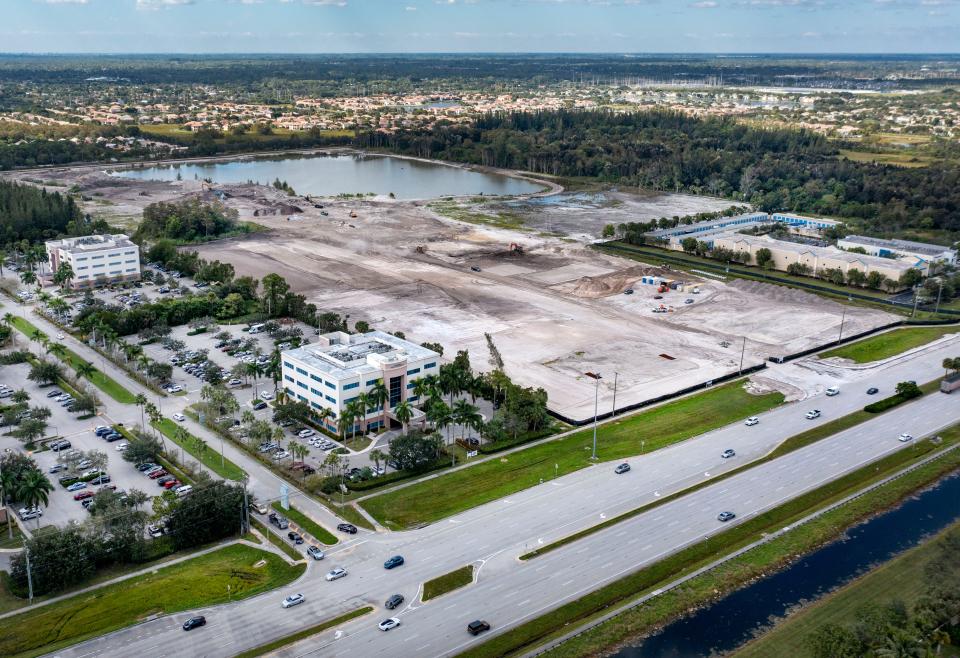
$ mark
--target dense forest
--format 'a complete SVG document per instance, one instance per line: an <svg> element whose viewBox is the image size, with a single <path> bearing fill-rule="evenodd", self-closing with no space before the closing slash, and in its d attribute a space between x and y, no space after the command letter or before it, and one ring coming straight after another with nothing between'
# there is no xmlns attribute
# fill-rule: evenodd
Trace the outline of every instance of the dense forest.
<svg viewBox="0 0 960 658"><path fill-rule="evenodd" d="M756 129L727 118L696 118L673 112L614 113L605 111L563 111L488 115L471 125L439 126L428 133L366 134L357 137L357 146L390 149L398 153L568 177L587 177L619 185L716 195L751 203L761 210L805 212L850 219L864 231L877 235L901 235L907 230L944 237L960 235L960 167L955 163L943 163L935 167L907 168L860 163L838 158L837 146L821 136L805 131Z"/></svg>
<svg viewBox="0 0 960 658"><path fill-rule="evenodd" d="M32 242L53 238L78 227L82 221L81 211L72 197L55 192L49 192L32 186L0 181L0 244L7 244L26 240Z"/></svg>
<svg viewBox="0 0 960 658"><path fill-rule="evenodd" d="M163 238L185 242L190 242L217 237L240 230L247 225L237 223L237 210L227 208L220 203L206 204L195 198L177 202L156 202L144 207L142 220L134 236L136 242L157 240Z"/></svg>

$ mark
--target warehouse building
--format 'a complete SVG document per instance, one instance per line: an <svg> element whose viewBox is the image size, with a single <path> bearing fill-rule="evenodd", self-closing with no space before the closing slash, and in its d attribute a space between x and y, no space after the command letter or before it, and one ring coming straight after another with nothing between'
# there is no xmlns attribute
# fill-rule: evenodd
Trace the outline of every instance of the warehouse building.
<svg viewBox="0 0 960 658"><path fill-rule="evenodd" d="M84 236L45 242L51 272L56 272L62 263L69 263L74 273L74 277L70 284L71 288L78 289L129 281L135 281L141 278L139 247L131 241L126 234Z"/></svg>
<svg viewBox="0 0 960 658"><path fill-rule="evenodd" d="M785 213L768 214L761 212L755 212L689 224L680 224L676 227L660 229L648 232L644 234L653 240L658 241L673 250L683 250L682 244L685 239L692 238L709 243L715 235L773 224L782 224L796 234L815 237L819 236L823 230L835 227L843 223L835 220L808 217Z"/></svg>
<svg viewBox="0 0 960 658"><path fill-rule="evenodd" d="M864 236L852 235L837 241L837 246L847 250L855 248L863 249L869 255L894 259L909 258L915 260L915 266L924 270L928 275L930 265L937 263L948 265L955 265L957 261L957 251L946 246L896 239L882 239Z"/></svg>
<svg viewBox="0 0 960 658"><path fill-rule="evenodd" d="M389 426L391 421L397 422L392 412L403 399L415 404L418 400L413 390L418 379L439 373L439 354L421 346L381 331L359 334L333 332L320 336L317 343L282 352L282 383L290 399L305 402L316 412L326 408L332 413L325 421L329 431L337 432L337 421L347 404L357 399L362 392L370 395L382 385L386 390L387 397L386 404L369 410L363 419L356 419L355 429L362 432ZM423 413L414 411L414 421Z"/></svg>

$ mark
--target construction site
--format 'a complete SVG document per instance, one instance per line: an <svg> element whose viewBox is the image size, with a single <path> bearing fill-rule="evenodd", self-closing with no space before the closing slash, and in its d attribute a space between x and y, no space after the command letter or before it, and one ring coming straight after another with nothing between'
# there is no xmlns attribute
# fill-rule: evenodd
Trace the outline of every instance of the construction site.
<svg viewBox="0 0 960 658"><path fill-rule="evenodd" d="M891 322L896 317L875 309L844 305L797 290L772 285L666 270L592 250L588 239L461 221L437 212L425 201L402 201L386 198L308 200L255 184L206 186L196 181L156 182L119 179L88 169L45 170L44 178L82 187L86 196L100 200L96 212L110 220L113 210L124 217L151 202L193 195L221 201L268 230L242 238L197 246L202 258L232 262L238 275L262 276L275 271L322 310L344 314L387 332L403 331L408 340L441 343L448 357L468 349L475 370L493 368L492 344L515 382L547 390L551 409L569 418L583 421L594 414L595 381L584 373L600 373L599 412L621 408L748 368L774 357L807 349L836 339L841 331L847 336ZM798 394L789 384L765 381L764 388L780 388L789 396ZM602 226L604 209L596 207L592 225ZM669 194L656 197L657 211L669 204Z"/></svg>

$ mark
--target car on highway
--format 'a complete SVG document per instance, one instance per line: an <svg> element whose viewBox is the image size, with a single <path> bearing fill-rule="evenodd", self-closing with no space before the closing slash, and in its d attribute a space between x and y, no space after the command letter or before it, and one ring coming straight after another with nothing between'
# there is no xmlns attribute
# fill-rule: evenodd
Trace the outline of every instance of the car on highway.
<svg viewBox="0 0 960 658"><path fill-rule="evenodd" d="M614 472L617 474L622 474L630 471L630 465L625 462L620 464L616 467Z"/></svg>
<svg viewBox="0 0 960 658"><path fill-rule="evenodd" d="M869 395L873 395L877 393L878 393L878 388L874 387L871 387L867 389L866 393Z"/></svg>
<svg viewBox="0 0 960 658"><path fill-rule="evenodd" d="M284 599L282 603L282 608L289 608L299 604L303 603L305 599L303 595L299 593L288 596Z"/></svg>
<svg viewBox="0 0 960 658"><path fill-rule="evenodd" d="M695 303L693 302L695 301L691 298L687 298L684 302L684 304L688 304L687 305Z"/></svg>
<svg viewBox="0 0 960 658"><path fill-rule="evenodd" d="M252 503L250 507L259 514L263 515L268 513L268 509L265 505L258 503Z"/></svg>
<svg viewBox="0 0 960 658"><path fill-rule="evenodd" d="M319 547L315 546L311 546L307 549L306 553L316 561L323 560L325 556L323 552Z"/></svg>
<svg viewBox="0 0 960 658"><path fill-rule="evenodd" d="M821 414L820 410L816 409L815 409L806 413L805 417L807 418L805 419L814 419L819 418Z"/></svg>
<svg viewBox="0 0 960 658"><path fill-rule="evenodd" d="M385 603L385 608L391 610L396 608L401 605L404 601L404 597L399 594L394 594L387 599Z"/></svg>
<svg viewBox="0 0 960 658"><path fill-rule="evenodd" d="M913 440L913 437L909 434L905 433L901 433L898 439L901 442L907 442Z"/></svg>
<svg viewBox="0 0 960 658"><path fill-rule="evenodd" d="M745 421L745 425L748 426L753 426L759 423L759 418L754 416L755 417L750 417Z"/></svg>
<svg viewBox="0 0 960 658"><path fill-rule="evenodd" d="M357 528L355 525L347 523L342 523L337 526L337 530L343 532L350 534L357 534Z"/></svg>
<svg viewBox="0 0 960 658"><path fill-rule="evenodd" d="M722 522L726 522L733 519L736 515L732 512L728 511L723 511L717 515L717 520Z"/></svg>
<svg viewBox="0 0 960 658"><path fill-rule="evenodd" d="M480 620L476 620L471 622L467 625L467 629L470 634L475 636L483 632L490 630L490 624L486 621Z"/></svg>
<svg viewBox="0 0 960 658"><path fill-rule="evenodd" d="M88 485L84 482L76 482L66 487L67 492L73 492L81 490L86 488Z"/></svg>
<svg viewBox="0 0 960 658"><path fill-rule="evenodd" d="M337 567L332 570L326 574L325 578L328 582L336 580L344 577L348 575L348 573L345 569L341 567Z"/></svg>
<svg viewBox="0 0 960 658"><path fill-rule="evenodd" d="M388 559L384 564L384 568L389 570L404 564L404 558L399 555L395 555Z"/></svg>
<svg viewBox="0 0 960 658"><path fill-rule="evenodd" d="M302 536L298 533L292 531L288 533L288 539L292 542L298 545L303 544L304 540Z"/></svg>
<svg viewBox="0 0 960 658"><path fill-rule="evenodd" d="M383 621L378 624L378 628L382 631L388 631L402 624L398 618L390 618Z"/></svg>
<svg viewBox="0 0 960 658"><path fill-rule="evenodd" d="M184 622L183 627L183 631L188 631L206 624L205 616L197 616L191 618Z"/></svg>
<svg viewBox="0 0 960 658"><path fill-rule="evenodd" d="M735 456L736 454L734 449L728 448L721 453L721 457L725 459L731 458Z"/></svg>
<svg viewBox="0 0 960 658"><path fill-rule="evenodd" d="M183 421L185 420L185 416L183 414L179 413L174 413L173 416L172 416L174 420L179 421Z"/></svg>
<svg viewBox="0 0 960 658"><path fill-rule="evenodd" d="M840 391L838 387L834 386L829 388L825 391L826 396L834 396L838 395Z"/></svg>

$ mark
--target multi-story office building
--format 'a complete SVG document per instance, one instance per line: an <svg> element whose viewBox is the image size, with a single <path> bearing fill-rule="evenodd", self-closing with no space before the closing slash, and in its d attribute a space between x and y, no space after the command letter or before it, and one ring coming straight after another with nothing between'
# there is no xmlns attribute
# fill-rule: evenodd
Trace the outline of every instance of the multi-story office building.
<svg viewBox="0 0 960 658"><path fill-rule="evenodd" d="M316 343L282 352L282 384L290 399L305 402L317 413L326 408L331 412L325 422L328 429L335 432L344 407L364 393L372 397L381 384L385 388L387 400L385 405L369 410L364 419L356 419L355 426L358 431L374 430L396 421L393 411L403 399L415 404L418 400L414 393L415 381L423 377L439 373L439 354L416 344L380 331L372 331L364 334L350 334L343 332L333 332L321 336Z"/></svg>
<svg viewBox="0 0 960 658"><path fill-rule="evenodd" d="M69 263L74 273L70 286L75 289L91 287L119 282L140 280L141 274L139 248L125 235L95 235L70 238L45 242L51 273L56 272L61 263Z"/></svg>

